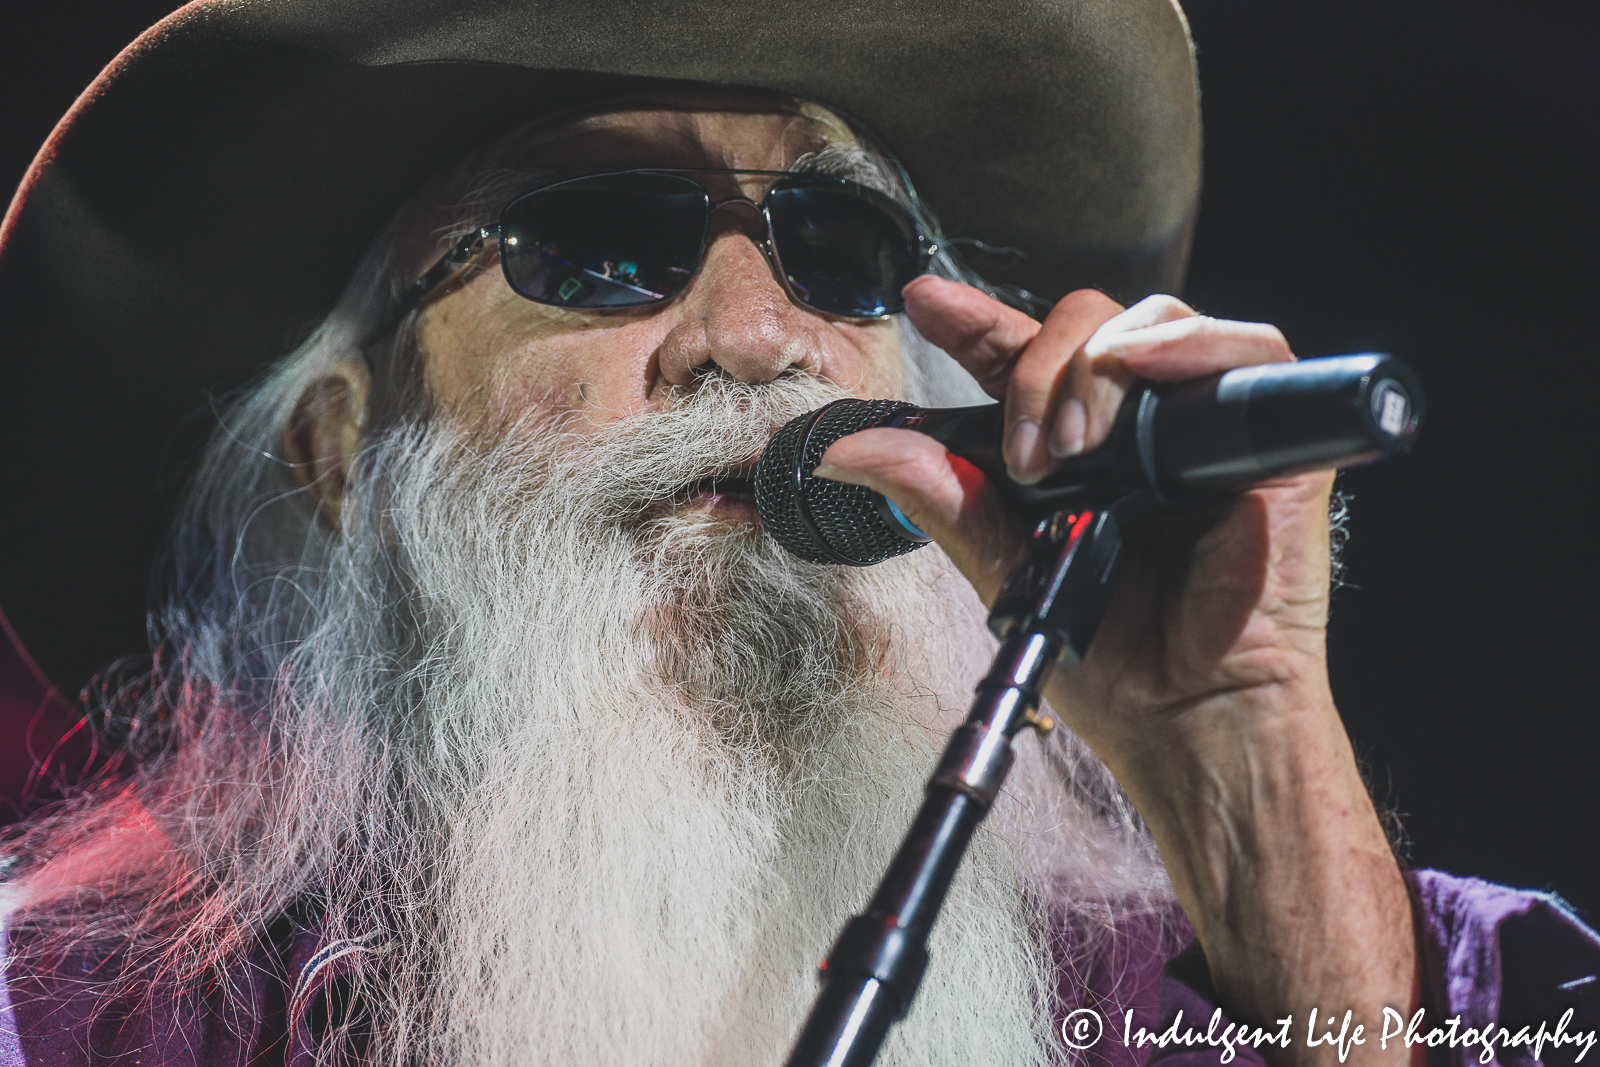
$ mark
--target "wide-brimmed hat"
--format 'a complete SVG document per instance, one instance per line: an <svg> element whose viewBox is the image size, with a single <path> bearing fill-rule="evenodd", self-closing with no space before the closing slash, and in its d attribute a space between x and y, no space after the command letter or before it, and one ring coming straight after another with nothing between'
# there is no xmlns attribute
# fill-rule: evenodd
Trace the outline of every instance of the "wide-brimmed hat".
<svg viewBox="0 0 1600 1067"><path fill-rule="evenodd" d="M989 277L1053 298L1076 286L1097 286L1125 299L1180 286L1199 187L1199 122L1193 62L1183 18L1173 0L789 0L760 4L722 0L199 0L150 29L108 66L57 127L29 170L0 231L0 356L3 360L0 605L44 674L68 695L116 655L143 651L151 567L196 446L210 427L209 399L239 385L291 349L332 306L355 263L384 221L429 174L482 141L536 116L668 80L766 88L822 102L862 123L898 156L947 233L1023 251L982 264Z"/></svg>

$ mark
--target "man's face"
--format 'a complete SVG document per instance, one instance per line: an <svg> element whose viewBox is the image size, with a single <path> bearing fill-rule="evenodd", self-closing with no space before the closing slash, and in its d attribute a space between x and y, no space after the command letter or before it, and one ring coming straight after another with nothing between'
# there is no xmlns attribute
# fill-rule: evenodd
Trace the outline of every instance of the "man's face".
<svg viewBox="0 0 1600 1067"><path fill-rule="evenodd" d="M933 723L962 700L989 639L972 593L935 550L868 569L818 567L790 556L758 529L750 500L712 490L713 477L750 461L782 423L846 393L896 395L902 384L895 323L831 318L792 303L747 229L754 213L733 205L714 214L707 251L687 288L658 307L596 313L539 305L514 294L492 261L419 311L416 353L430 403L372 437L320 587L319 629L300 638L295 674L317 688L304 707L349 709L385 769L340 755L344 725L308 730L331 741L299 764L308 800L284 805L315 824L349 817L310 796L360 796L377 844L364 852L334 847L322 892L351 918L376 884L409 932L367 975L384 1058L470 1063L778 1063L814 995L814 966L851 904L868 894L909 820L937 748ZM530 179L646 166L784 171L811 153L860 148L844 123L817 107L726 96L647 101L513 134L463 161L407 209L401 269L416 278L439 256L440 228L459 230L478 186L514 197ZM1031 876L997 835L978 840L941 919L943 969L920 986L918 1011L962 1023L899 1037L905 1062L1045 1062L1044 946L1034 934L1018 880ZM334 383L302 406L355 449L349 387ZM763 198L771 178L703 174L710 196ZM297 465L313 493L344 483ZM711 965L683 969L685 945Z"/></svg>
<svg viewBox="0 0 1600 1067"><path fill-rule="evenodd" d="M478 271L468 282L425 306L418 323L422 374L437 413L470 430L482 420L504 425L533 409L561 417L577 433L591 432L625 417L657 409L703 372L715 369L744 383L763 383L791 370L818 376L856 395L896 395L902 382L899 352L893 321L844 319L815 312L790 300L755 241L761 237L752 212L737 209L714 212L705 254L688 288L664 305L605 312L564 309L534 303L511 292L498 268ZM786 171L802 156L834 146L857 147L858 141L838 117L818 106L770 98L707 92L686 97L654 98L531 131L512 148L512 163L537 171L596 172L646 166ZM742 195L759 202L773 179L749 175L697 174L715 200ZM731 518L749 519L750 505L704 494L689 503Z"/></svg>

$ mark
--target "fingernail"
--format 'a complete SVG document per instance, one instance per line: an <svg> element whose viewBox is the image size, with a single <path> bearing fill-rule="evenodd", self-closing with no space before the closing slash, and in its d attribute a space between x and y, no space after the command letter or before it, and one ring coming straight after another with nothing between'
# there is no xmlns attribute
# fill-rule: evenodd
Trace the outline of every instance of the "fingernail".
<svg viewBox="0 0 1600 1067"><path fill-rule="evenodd" d="M849 484L866 486L870 487L867 477L837 465L829 464L820 466L813 471L813 475L820 478L839 481Z"/></svg>
<svg viewBox="0 0 1600 1067"><path fill-rule="evenodd" d="M1037 480L1043 473L1042 457L1038 455L1041 433L1040 425L1033 420L1024 418L1015 421L1008 432L1006 444L1007 461L1012 477L1019 482L1030 483Z"/></svg>
<svg viewBox="0 0 1600 1067"><path fill-rule="evenodd" d="M1077 397L1070 397L1063 404L1055 422L1049 447L1052 455L1059 459L1079 454L1084 450L1087 427L1087 414L1085 405Z"/></svg>

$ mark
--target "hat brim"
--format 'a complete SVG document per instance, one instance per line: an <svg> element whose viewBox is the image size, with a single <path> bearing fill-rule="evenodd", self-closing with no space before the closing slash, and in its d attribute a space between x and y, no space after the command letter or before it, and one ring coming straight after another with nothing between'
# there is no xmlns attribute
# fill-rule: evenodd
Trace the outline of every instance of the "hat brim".
<svg viewBox="0 0 1600 1067"><path fill-rule="evenodd" d="M331 307L359 256L388 215L432 172L477 144L533 117L663 81L752 86L819 100L861 121L897 154L947 232L1026 253L984 263L987 275L1049 297L1090 285L1127 299L1180 286L1199 183L1199 116L1191 51L1181 14L1170 0L1073 0L983 6L960 0L813 0L772 5L470 0L442 7L422 0L202 0L164 20L118 57L64 118L26 176L0 231L0 310L7 375L0 488L6 561L0 567L0 605L46 675L68 695L114 656L143 651L150 568L196 447L211 427L207 403L288 352Z"/></svg>

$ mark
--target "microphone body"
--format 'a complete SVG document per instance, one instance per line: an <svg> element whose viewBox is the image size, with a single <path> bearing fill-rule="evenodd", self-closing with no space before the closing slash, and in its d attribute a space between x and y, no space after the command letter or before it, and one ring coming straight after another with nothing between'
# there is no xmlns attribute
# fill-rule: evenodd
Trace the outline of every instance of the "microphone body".
<svg viewBox="0 0 1600 1067"><path fill-rule="evenodd" d="M890 501L868 489L811 477L823 451L837 439L869 427L899 427L926 433L980 469L1012 507L1031 521L1067 508L1104 506L1134 494L1145 494L1156 503L1184 509L1205 508L1257 483L1311 470L1351 466L1410 451L1420 427L1425 404L1419 379L1403 362L1384 354L1361 354L1246 367L1192 381L1164 384L1137 382L1121 405L1107 440L1096 449L1063 462L1054 474L1031 486L1015 482L1006 473L1002 452L1003 404L937 409L890 401L841 400L785 424L764 451L756 474L756 504L768 529L789 551L811 561L867 566L912 550L929 540Z"/></svg>

